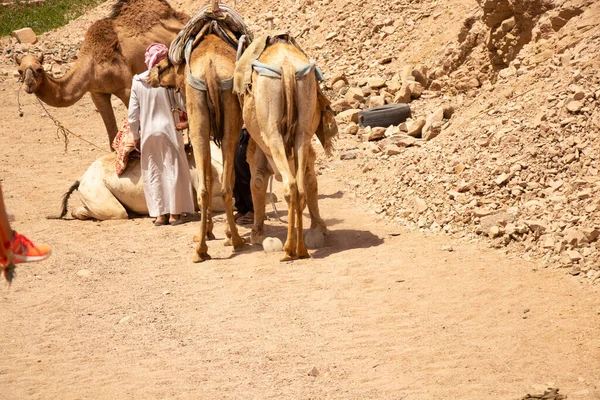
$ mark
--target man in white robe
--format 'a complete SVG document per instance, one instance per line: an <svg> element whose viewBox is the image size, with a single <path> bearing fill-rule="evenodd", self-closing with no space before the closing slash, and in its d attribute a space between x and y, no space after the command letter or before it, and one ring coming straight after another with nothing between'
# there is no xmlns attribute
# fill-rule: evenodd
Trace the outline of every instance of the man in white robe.
<svg viewBox="0 0 600 400"><path fill-rule="evenodd" d="M146 81L148 71L133 77L128 118L133 136L140 141L141 165L145 196L150 216L155 217L155 225L177 225L182 223L181 213L194 213L194 207L190 173L181 132L176 130L175 119L172 110L175 106L185 109L180 95L167 88L152 88ZM168 54L167 47L161 44L152 44L146 51L146 64L149 70Z"/></svg>

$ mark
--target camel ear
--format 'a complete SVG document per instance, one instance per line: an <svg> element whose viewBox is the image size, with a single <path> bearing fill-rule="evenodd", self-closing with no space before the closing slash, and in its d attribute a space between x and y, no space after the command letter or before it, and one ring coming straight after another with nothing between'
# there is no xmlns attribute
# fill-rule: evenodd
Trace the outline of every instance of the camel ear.
<svg viewBox="0 0 600 400"><path fill-rule="evenodd" d="M15 62L19 65L21 65L22 59L23 61L23 56L17 55L15 55L14 60L15 58Z"/></svg>
<svg viewBox="0 0 600 400"><path fill-rule="evenodd" d="M44 57L44 53L42 52L40 52L37 58L40 64L43 64Z"/></svg>

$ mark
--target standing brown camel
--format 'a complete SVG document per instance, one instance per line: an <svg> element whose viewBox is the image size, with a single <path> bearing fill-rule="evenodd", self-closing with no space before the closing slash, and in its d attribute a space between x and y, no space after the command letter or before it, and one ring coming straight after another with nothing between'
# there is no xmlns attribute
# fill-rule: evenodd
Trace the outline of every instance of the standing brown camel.
<svg viewBox="0 0 600 400"><path fill-rule="evenodd" d="M309 256L304 240L302 214L307 202L311 218L311 229L319 229L322 233L326 232L325 222L320 218L317 200L318 194L316 175L314 169L315 153L311 145L311 140L319 125L321 118L321 110L318 100L318 84L314 70L305 54L286 41L276 38L273 44L267 47L258 59L266 74L256 72L257 65L252 73L252 89L240 96L243 102L243 116L246 127L256 145L248 147L248 157L252 178L252 194L255 212L251 240L255 244L262 243L264 236L264 227L265 201L268 177L274 172L282 176L284 195L289 207L287 236L282 261Z"/></svg>
<svg viewBox="0 0 600 400"><path fill-rule="evenodd" d="M112 94L128 106L133 75L138 74L146 70L144 55L146 48L153 43L162 43L168 45L188 20L188 16L173 9L166 0L120 0L114 5L111 16L94 23L87 31L75 64L63 78L55 79L47 75L43 68L43 56L27 56L15 58L27 93L33 93L43 102L54 107L69 107L82 98L85 93L90 92L93 101L103 120L111 144L116 135L118 128L111 102Z"/></svg>
<svg viewBox="0 0 600 400"><path fill-rule="evenodd" d="M243 248L245 241L240 236L234 219L233 207L234 156L236 142L242 126L242 115L238 99L232 92L231 86L223 85L225 81L230 82L235 66L236 50L215 34L207 34L191 52L189 56L189 71L184 63L177 66L172 65L168 58L161 61L151 70L147 81L153 86L178 86L184 84L191 142L193 147L199 181L197 188L198 201L201 211L201 225L194 262L200 262L210 259L206 242L207 238L214 238L211 213L212 183L210 141L211 135L222 150L223 170L222 195L227 216L228 228L227 237L231 236L226 244L232 244L235 251ZM190 84L190 75L204 83L205 89L199 89Z"/></svg>

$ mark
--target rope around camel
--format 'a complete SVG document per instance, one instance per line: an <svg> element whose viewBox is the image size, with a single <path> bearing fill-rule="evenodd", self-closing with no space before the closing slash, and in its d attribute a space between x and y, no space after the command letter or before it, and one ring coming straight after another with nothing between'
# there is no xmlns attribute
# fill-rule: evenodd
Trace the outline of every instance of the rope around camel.
<svg viewBox="0 0 600 400"><path fill-rule="evenodd" d="M108 153L109 151L97 145L77 134L72 131L64 126L60 121L51 114L41 100L36 96L38 102L44 111L46 115L50 118L57 128L57 139L62 135L64 142L64 150L66 154L68 147L69 139L69 135L70 135L100 150L104 152ZM23 83L22 81L17 93L18 103L18 108L19 116L23 117L24 113L22 109L20 98L20 94Z"/></svg>

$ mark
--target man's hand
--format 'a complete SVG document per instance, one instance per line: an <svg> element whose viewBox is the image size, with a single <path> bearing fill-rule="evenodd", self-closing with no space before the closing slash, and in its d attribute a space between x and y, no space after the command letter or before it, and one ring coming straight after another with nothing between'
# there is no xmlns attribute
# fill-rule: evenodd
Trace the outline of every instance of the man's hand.
<svg viewBox="0 0 600 400"><path fill-rule="evenodd" d="M176 125L176 130L181 130L188 129L189 125L188 121L184 121L186 122L181 122Z"/></svg>

